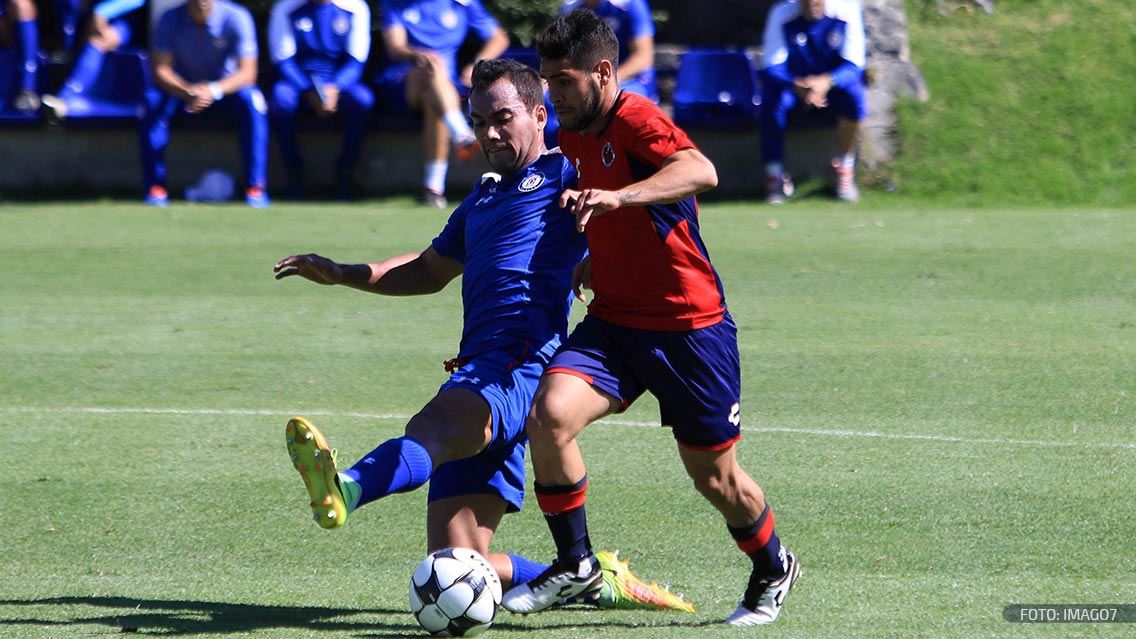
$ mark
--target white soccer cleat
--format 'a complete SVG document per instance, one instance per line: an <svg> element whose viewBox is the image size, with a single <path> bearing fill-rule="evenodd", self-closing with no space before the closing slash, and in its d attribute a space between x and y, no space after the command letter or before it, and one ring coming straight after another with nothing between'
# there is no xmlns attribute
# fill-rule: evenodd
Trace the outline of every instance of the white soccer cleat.
<svg viewBox="0 0 1136 639"><path fill-rule="evenodd" d="M752 575L743 600L734 613L726 619L725 624L736 626L751 626L769 624L777 619L787 594L793 589L800 574L800 566L793 554L786 550L787 573L779 579L759 579L756 575Z"/></svg>
<svg viewBox="0 0 1136 639"><path fill-rule="evenodd" d="M594 555L583 559L576 568L565 567L558 562L554 563L536 578L526 583L512 588L503 596L501 606L513 613L524 614L540 612L553 606L562 600L574 597L584 596L599 591L603 585L603 573Z"/></svg>

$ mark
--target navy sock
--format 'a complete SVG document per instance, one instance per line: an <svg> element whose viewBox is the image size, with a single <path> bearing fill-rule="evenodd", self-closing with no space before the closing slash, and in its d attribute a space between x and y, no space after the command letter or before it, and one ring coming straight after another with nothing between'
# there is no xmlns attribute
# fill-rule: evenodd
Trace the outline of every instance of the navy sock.
<svg viewBox="0 0 1136 639"><path fill-rule="evenodd" d="M586 476L574 485L548 485L534 484L534 491L539 505L544 515L557 548L558 562L567 565L575 565L582 559L592 554L592 549L588 533L584 501L588 482Z"/></svg>
<svg viewBox="0 0 1136 639"><path fill-rule="evenodd" d="M776 578L786 574L786 568L780 541L774 530L774 518L768 504L761 515L754 523L744 527L738 528L726 526L740 549L750 557L756 574L765 575Z"/></svg>
<svg viewBox="0 0 1136 639"><path fill-rule="evenodd" d="M427 482L433 472L433 463L428 451L414 439L405 436L386 441L347 470L342 473L357 483L362 489L358 507L394 493L414 490Z"/></svg>

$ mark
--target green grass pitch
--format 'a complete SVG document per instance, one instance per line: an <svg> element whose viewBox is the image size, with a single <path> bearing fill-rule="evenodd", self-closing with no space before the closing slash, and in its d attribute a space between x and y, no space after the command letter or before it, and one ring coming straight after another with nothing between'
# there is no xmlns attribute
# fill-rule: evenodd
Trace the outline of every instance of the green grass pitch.
<svg viewBox="0 0 1136 639"><path fill-rule="evenodd" d="M927 203L847 207L809 201L777 210L750 203L704 204L703 231L740 329L744 379L742 461L768 492L783 540L800 556L805 573L776 625L759 631L724 628L749 572L717 515L695 494L650 400L585 431L582 441L592 483L588 503L593 541L631 559L634 570L688 595L698 613L562 611L521 618L503 612L488 636L570 638L1114 637L1132 632L1125 624L1017 625L1002 620L1005 606L1028 603L1136 603L1136 277L1134 209L939 209ZM386 298L271 277L274 261L297 252L318 252L347 262L425 248L447 216L394 198L357 205L275 205L266 211L176 204L163 211L125 203L9 205L0 208L0 398L3 522L0 542L0 636L16 639L111 636L384 638L423 636L407 610L407 581L424 548L424 491L389 498L358 511L343 531L323 532L309 520L305 494L284 452L282 426L293 413L312 417L349 463L394 434L445 378L440 362L454 355L460 322L458 285L430 298ZM494 548L547 560L553 547L531 499L522 513L505 518Z"/></svg>

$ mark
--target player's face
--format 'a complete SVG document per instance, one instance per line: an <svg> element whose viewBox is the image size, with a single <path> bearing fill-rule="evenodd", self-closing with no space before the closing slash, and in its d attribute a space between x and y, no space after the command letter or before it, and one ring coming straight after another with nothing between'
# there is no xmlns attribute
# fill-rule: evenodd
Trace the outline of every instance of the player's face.
<svg viewBox="0 0 1136 639"><path fill-rule="evenodd" d="M549 98L555 109L562 129L569 131L583 131L596 122L602 113L601 100L601 88L598 73L587 72L573 67L568 59L556 60L541 60L541 74L548 83Z"/></svg>
<svg viewBox="0 0 1136 639"><path fill-rule="evenodd" d="M800 10L802 15L806 20L813 21L817 21L824 17L825 11L826 0L799 0L800 4Z"/></svg>
<svg viewBox="0 0 1136 639"><path fill-rule="evenodd" d="M531 110L524 104L512 82L505 78L500 78L484 90L476 89L471 92L469 99L474 132L483 153L494 170L503 175L511 175L532 162L544 151L543 132L547 116L544 105L538 105Z"/></svg>

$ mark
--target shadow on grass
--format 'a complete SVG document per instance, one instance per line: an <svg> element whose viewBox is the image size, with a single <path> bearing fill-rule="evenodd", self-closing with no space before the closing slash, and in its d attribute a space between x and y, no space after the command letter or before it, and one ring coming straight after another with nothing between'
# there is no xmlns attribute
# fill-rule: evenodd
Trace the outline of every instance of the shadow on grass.
<svg viewBox="0 0 1136 639"><path fill-rule="evenodd" d="M170 636L218 635L288 628L348 632L361 637L386 638L426 636L406 610L271 606L200 601L135 599L126 597L61 597L21 600L0 600L0 626L41 626L47 628L63 628L80 625L100 625L108 628L108 633L134 633ZM543 616L532 617L533 624L509 623L524 618L499 614L494 632L545 630L596 627L612 628L617 627L636 628L650 632L650 628L673 627L691 627L717 624L683 615L683 619L670 619L658 624L613 621L609 613L592 612L600 616L582 622L542 623ZM69 609L40 615L12 616L1 608L18 606L29 607L65 606ZM116 609L106 614L88 614L77 607Z"/></svg>

